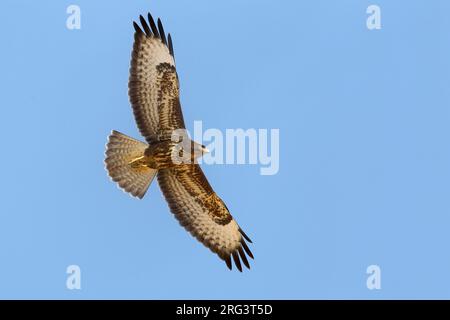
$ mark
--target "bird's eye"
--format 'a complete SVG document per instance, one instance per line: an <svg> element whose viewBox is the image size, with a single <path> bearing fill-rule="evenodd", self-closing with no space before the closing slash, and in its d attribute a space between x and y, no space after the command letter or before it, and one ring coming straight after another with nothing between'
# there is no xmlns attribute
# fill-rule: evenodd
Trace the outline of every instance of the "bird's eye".
<svg viewBox="0 0 450 320"><path fill-rule="evenodd" d="M204 149L206 148L204 145L200 146Z"/></svg>

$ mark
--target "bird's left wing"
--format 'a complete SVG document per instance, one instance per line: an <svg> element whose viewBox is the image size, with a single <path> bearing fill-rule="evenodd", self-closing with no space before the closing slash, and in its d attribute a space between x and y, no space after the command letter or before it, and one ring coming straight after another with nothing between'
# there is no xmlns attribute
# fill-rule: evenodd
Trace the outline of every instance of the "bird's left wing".
<svg viewBox="0 0 450 320"><path fill-rule="evenodd" d="M156 23L149 13L147 19L140 15L141 28L136 22L133 23L135 31L130 71L129 86L129 95L137 125L141 133L149 143L165 139L170 139L173 130L180 129L186 129L181 109L179 97L179 84L175 64L172 39L169 33L167 39L160 18Z"/></svg>
<svg viewBox="0 0 450 320"><path fill-rule="evenodd" d="M246 254L252 258L254 258L245 241L251 241L238 225L229 212L225 204L213 190L205 176L199 165L194 165L184 165L169 169L161 169L158 173L158 181L161 189L169 205L170 209L182 226L201 242L215 253L226 262L227 266L232 269L232 258L237 268L242 271L241 260L246 267L250 268Z"/></svg>

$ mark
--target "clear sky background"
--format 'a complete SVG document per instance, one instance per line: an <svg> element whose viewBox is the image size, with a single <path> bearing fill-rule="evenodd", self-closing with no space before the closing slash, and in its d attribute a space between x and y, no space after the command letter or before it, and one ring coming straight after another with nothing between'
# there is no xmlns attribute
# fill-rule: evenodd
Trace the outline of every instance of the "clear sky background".
<svg viewBox="0 0 450 320"><path fill-rule="evenodd" d="M371 298L450 298L450 32L450 1L367 1L363 0L321 1L205 1L99 1L6 1L0 11L1 66L0 125L1 142L0 227L0 298L190 298ZM111 128L139 138L128 100L127 85L133 33L132 20L149 11L163 19L165 29L173 34L185 120L190 130L195 120L202 120L205 128L280 128L280 172L273 176L261 176L255 165L220 165L203 167L212 185L252 240L255 257L250 272L229 272L226 265L183 230L171 214L156 183L141 202L124 194L109 180L103 167L104 144ZM371 3L381 6L382 30L369 31L366 27L366 9ZM66 289L66 266L74 264L81 266L81 291ZM81 6L81 30L66 29L66 7L72 3ZM381 267L381 290L366 289L366 267L375 264Z"/></svg>

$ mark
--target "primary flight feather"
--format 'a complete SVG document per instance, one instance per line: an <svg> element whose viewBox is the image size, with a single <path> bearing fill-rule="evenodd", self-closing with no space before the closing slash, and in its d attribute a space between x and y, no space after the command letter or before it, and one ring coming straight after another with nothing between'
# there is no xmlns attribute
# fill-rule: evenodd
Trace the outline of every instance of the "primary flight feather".
<svg viewBox="0 0 450 320"><path fill-rule="evenodd" d="M246 242L252 242L233 218L225 204L212 188L196 160L207 151L205 147L191 140L185 135L181 135L177 141L173 140L174 133L186 129L180 105L178 76L176 71L173 45L171 35L166 36L161 20L155 21L149 13L146 18L140 16L139 23L132 22L135 30L129 81L129 96L137 125L146 142L141 142L116 131L112 132L108 139L105 163L109 176L125 191L138 198L143 198L155 176L171 211L185 229L223 260L231 270L233 261L239 271L243 271L241 262L249 269L250 267L247 257L254 258ZM179 156L190 161L173 161Z"/></svg>

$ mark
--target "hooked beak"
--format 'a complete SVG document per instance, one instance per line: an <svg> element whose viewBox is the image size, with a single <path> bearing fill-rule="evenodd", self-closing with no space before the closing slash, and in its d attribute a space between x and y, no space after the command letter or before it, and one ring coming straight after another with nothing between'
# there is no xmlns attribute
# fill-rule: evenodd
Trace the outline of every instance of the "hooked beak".
<svg viewBox="0 0 450 320"><path fill-rule="evenodd" d="M205 146L203 149L202 147L202 152L205 153L210 153L209 148L208 150Z"/></svg>

